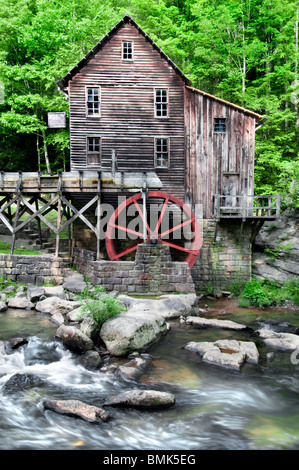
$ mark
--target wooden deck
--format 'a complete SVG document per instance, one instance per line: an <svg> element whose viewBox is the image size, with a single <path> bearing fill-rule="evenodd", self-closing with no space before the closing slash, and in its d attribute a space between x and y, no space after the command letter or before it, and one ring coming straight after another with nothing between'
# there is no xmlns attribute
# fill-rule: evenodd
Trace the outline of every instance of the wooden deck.
<svg viewBox="0 0 299 470"><path fill-rule="evenodd" d="M163 186L155 172L123 172L119 171L115 172L87 171L60 172L56 175L43 175L37 172L2 172L0 174L0 194L7 193L9 194L21 192L24 194L41 193L54 193L58 192L69 193L88 193L117 192L124 190L131 192L136 192L145 185L151 189L159 189Z"/></svg>
<svg viewBox="0 0 299 470"><path fill-rule="evenodd" d="M222 195L216 194L214 197L214 217L216 220L227 219L243 219L244 221L247 219L258 220L258 219L266 221L269 220L274 220L280 217L280 194L274 195L256 196L258 195Z"/></svg>

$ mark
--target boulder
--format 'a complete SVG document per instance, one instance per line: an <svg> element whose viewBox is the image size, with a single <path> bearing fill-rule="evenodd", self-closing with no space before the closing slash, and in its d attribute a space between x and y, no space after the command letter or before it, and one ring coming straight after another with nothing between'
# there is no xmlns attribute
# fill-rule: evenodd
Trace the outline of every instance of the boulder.
<svg viewBox="0 0 299 470"><path fill-rule="evenodd" d="M5 302L1 301L0 302L0 312L3 312L7 310L7 306Z"/></svg>
<svg viewBox="0 0 299 470"><path fill-rule="evenodd" d="M127 306L131 311L135 310L142 311L149 311L154 312L158 314L167 319L180 317L182 315L190 315L195 308L196 308L197 300L196 294L191 293L189 294L173 295L175 294L161 296L161 298L157 299L140 299L131 297L124 295L119 295L118 298L119 302Z"/></svg>
<svg viewBox="0 0 299 470"><path fill-rule="evenodd" d="M100 331L100 336L110 354L117 356L123 356L135 351L140 351L147 347L167 331L167 325L165 319L160 315L155 312L147 311L132 311L128 311L120 314L116 317L110 319L104 323Z"/></svg>
<svg viewBox="0 0 299 470"><path fill-rule="evenodd" d="M194 317L190 316L186 318L186 322L187 324L191 324L197 327L202 328L210 327L227 329L238 330L243 330L249 328L245 325L241 324L228 320L209 319L201 317Z"/></svg>
<svg viewBox="0 0 299 470"><path fill-rule="evenodd" d="M94 320L88 316L84 317L80 325L80 330L86 335L96 344L99 338L100 329L100 325Z"/></svg>
<svg viewBox="0 0 299 470"><path fill-rule="evenodd" d="M62 286L50 286L48 287L44 287L44 293L46 297L58 297L62 299L66 299L66 295Z"/></svg>
<svg viewBox="0 0 299 470"><path fill-rule="evenodd" d="M61 325L57 330L55 334L57 338L61 339L64 345L70 350L74 352L81 353L85 352L89 350L92 350L94 346L92 340L79 329L73 326Z"/></svg>
<svg viewBox="0 0 299 470"><path fill-rule="evenodd" d="M220 340L213 342L189 342L184 349L194 352L200 355L203 362L236 370L240 370L246 361L247 362L258 364L259 354L255 344L256 343L233 340L228 340Z"/></svg>
<svg viewBox="0 0 299 470"><path fill-rule="evenodd" d="M51 316L51 322L52 322L57 325L60 326L64 324L64 320L65 320L63 315L60 313L56 313Z"/></svg>
<svg viewBox="0 0 299 470"><path fill-rule="evenodd" d="M33 303L25 297L13 297L15 298L10 298L8 301L8 307L11 308L16 308L29 310L34 308L35 307Z"/></svg>
<svg viewBox="0 0 299 470"><path fill-rule="evenodd" d="M41 287L36 286L31 284L28 284L27 289L27 298L29 301L34 302L40 299L41 296L45 294L45 289Z"/></svg>
<svg viewBox="0 0 299 470"><path fill-rule="evenodd" d="M53 296L39 302L35 305L36 310L44 313L48 313L52 315L56 313L66 314L67 313L79 307L81 303L73 301L68 301L60 298L56 296Z"/></svg>
<svg viewBox="0 0 299 470"><path fill-rule="evenodd" d="M97 423L102 421L106 421L109 417L106 411L101 408L94 406L92 406L78 400L43 400L43 406L45 410L50 410L58 413L67 415L77 417L89 422Z"/></svg>
<svg viewBox="0 0 299 470"><path fill-rule="evenodd" d="M82 354L80 358L81 362L85 368L91 370L99 368L102 364L102 360L100 355L97 351L93 350L89 350Z"/></svg>
<svg viewBox="0 0 299 470"><path fill-rule="evenodd" d="M86 288L87 287L87 283L84 280L83 276L79 274L74 274L76 275L71 276L62 286L64 289L74 293L80 292Z"/></svg>
<svg viewBox="0 0 299 470"><path fill-rule="evenodd" d="M132 359L127 363L118 367L117 371L116 369L116 374L121 378L125 380L134 381L138 381L141 377L146 371L149 365L150 361L147 359L140 357L136 357Z"/></svg>
<svg viewBox="0 0 299 470"><path fill-rule="evenodd" d="M263 328L265 329L255 330L263 340L266 346L285 351L293 351L299 349L299 336L295 334L289 333L280 332L276 332L272 330Z"/></svg>
<svg viewBox="0 0 299 470"><path fill-rule="evenodd" d="M173 406L175 403L175 398L173 394L167 392L163 392L151 390L130 390L119 394L111 396L106 399L103 406L121 406L126 407L149 408L163 408Z"/></svg>
<svg viewBox="0 0 299 470"><path fill-rule="evenodd" d="M5 394L9 394L14 393L28 389L41 384L43 383L43 380L38 377L38 376L31 374L23 374L17 373L12 376L8 380L4 385L1 391Z"/></svg>

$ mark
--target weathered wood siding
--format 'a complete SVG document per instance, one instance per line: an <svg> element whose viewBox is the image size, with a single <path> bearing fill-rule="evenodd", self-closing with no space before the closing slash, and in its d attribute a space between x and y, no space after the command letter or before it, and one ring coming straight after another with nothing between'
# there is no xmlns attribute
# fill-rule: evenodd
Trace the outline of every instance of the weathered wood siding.
<svg viewBox="0 0 299 470"><path fill-rule="evenodd" d="M163 190L184 199L185 191L185 149L184 126L184 92L185 84L182 78L173 68L132 24L124 23L105 45L72 79L69 83L71 150L71 170L91 169L87 162L86 140L88 136L101 138L101 166L92 165L92 169L112 170L112 154L114 150L117 160L117 169L131 171L155 171L163 183ZM154 169L154 145L156 137L168 137L170 141L170 166L166 169ZM154 99L155 88L169 88L169 118L155 118ZM86 89L88 87L100 87L101 96L100 103L100 117L86 117ZM122 41L126 40L134 42L134 61L126 61L121 58Z"/></svg>
<svg viewBox="0 0 299 470"><path fill-rule="evenodd" d="M225 194L229 188L233 188L231 194L253 194L254 172L255 118L233 106L223 103L201 93L186 88L185 93L186 155L186 188L187 198L193 205L197 204L202 205L202 217L207 218L212 218L214 209L212 197L216 194ZM214 132L214 118L226 118L226 133Z"/></svg>

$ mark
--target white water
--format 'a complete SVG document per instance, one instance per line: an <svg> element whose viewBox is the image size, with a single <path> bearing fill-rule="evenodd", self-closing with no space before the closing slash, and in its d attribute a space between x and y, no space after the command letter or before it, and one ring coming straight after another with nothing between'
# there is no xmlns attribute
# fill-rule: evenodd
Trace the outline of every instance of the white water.
<svg viewBox="0 0 299 470"><path fill-rule="evenodd" d="M80 364L78 357L67 350L54 338L52 329L47 337L36 334L31 336L28 344L8 354L5 349L4 343L0 342L0 426L1 432L0 449L22 449L43 450L80 448L92 450L123 449L169 450L222 449L240 450L260 448L299 448L299 428L297 433L292 430L293 422L299 415L299 379L298 368L290 368L288 358L284 355L281 362L274 366L263 362L261 366L246 365L241 374L202 364L197 357L180 348L190 340L197 340L200 334L206 341L210 332L200 332L191 328L174 329L149 351L154 358L153 367L143 378L141 383L125 382L111 374L98 371L89 371ZM106 423L93 424L71 417L44 410L42 404L43 399L78 399L89 404L101 406L107 396L137 387L174 392L176 399L176 407L166 410L146 412L133 409L106 409L112 418ZM15 373L35 375L44 380L45 384L13 393L5 393L5 384ZM257 418L257 431L251 423ZM265 434L258 434L265 424Z"/></svg>

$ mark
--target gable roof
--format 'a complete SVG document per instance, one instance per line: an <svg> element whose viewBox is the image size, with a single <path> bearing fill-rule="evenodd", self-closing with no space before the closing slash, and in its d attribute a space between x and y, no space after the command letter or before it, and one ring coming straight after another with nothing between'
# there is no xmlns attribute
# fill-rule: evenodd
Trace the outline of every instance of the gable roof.
<svg viewBox="0 0 299 470"><path fill-rule="evenodd" d="M139 32L152 46L169 64L183 80L187 88L192 91L203 95L237 109L253 116L260 122L264 117L250 110L246 109L217 97L192 87L192 83L166 54L162 50L140 27L129 15L125 15L119 23L118 23L80 60L78 64L73 67L64 77L57 81L58 86L63 92L67 87L69 82L83 67L87 65L90 60L94 57L117 32L124 24L129 23L133 25Z"/></svg>
<svg viewBox="0 0 299 470"><path fill-rule="evenodd" d="M83 67L87 65L90 59L104 47L107 42L111 39L124 24L129 23L133 25L139 32L152 46L171 66L181 77L185 81L186 85L191 85L191 82L175 64L162 50L140 27L129 15L125 15L120 22L115 25L110 32L105 35L80 61L76 66L72 69L62 78L56 84L62 89L67 88L69 80L71 80Z"/></svg>

